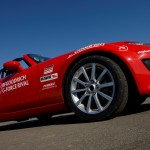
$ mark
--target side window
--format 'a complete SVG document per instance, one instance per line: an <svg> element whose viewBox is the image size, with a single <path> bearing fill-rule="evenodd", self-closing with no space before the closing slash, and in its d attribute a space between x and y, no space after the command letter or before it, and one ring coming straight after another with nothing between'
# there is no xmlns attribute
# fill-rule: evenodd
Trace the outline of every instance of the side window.
<svg viewBox="0 0 150 150"><path fill-rule="evenodd" d="M0 78L3 78L7 76L11 75L18 72L16 70L10 71L4 68L0 70ZM18 61L23 68L26 69L30 67L30 65L22 58L16 58L18 59L14 59L14 61Z"/></svg>
<svg viewBox="0 0 150 150"><path fill-rule="evenodd" d="M0 78L3 78L3 70L4 69L0 70Z"/></svg>
<svg viewBox="0 0 150 150"><path fill-rule="evenodd" d="M18 58L14 59L14 61L18 61L24 69L29 68L30 65L22 58Z"/></svg>
<svg viewBox="0 0 150 150"><path fill-rule="evenodd" d="M27 63L23 60L22 60L19 62L24 69L29 68L29 64L28 66Z"/></svg>
<svg viewBox="0 0 150 150"><path fill-rule="evenodd" d="M0 78L3 78L10 75L15 73L15 71L10 71L3 69L1 70L0 71Z"/></svg>

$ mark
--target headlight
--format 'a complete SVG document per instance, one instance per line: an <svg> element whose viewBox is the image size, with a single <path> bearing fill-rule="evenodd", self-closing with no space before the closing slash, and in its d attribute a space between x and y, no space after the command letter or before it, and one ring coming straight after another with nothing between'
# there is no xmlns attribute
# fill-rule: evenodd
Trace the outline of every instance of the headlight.
<svg viewBox="0 0 150 150"><path fill-rule="evenodd" d="M142 61L148 70L150 71L150 59L143 59Z"/></svg>

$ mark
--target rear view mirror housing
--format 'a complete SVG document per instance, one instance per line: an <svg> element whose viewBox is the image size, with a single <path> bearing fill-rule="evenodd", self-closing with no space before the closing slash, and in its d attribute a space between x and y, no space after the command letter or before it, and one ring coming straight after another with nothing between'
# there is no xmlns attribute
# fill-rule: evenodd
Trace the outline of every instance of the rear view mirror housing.
<svg viewBox="0 0 150 150"><path fill-rule="evenodd" d="M20 72L24 70L18 61L10 61L3 64L3 66L4 68L10 71L16 71Z"/></svg>

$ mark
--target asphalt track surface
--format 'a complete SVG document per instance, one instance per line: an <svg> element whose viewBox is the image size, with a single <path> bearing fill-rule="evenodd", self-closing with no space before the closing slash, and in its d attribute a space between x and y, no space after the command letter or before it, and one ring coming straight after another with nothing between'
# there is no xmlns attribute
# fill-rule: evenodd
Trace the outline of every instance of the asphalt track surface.
<svg viewBox="0 0 150 150"><path fill-rule="evenodd" d="M38 120L34 119L27 121L19 123L15 122L10 122L0 123L0 150L79 150L83 149L90 150L150 150L150 98L145 103L141 105L138 109L132 112L127 112L129 113L111 119L99 122L86 123L81 120L72 113L58 116L54 116L50 122L46 123L40 123Z"/></svg>

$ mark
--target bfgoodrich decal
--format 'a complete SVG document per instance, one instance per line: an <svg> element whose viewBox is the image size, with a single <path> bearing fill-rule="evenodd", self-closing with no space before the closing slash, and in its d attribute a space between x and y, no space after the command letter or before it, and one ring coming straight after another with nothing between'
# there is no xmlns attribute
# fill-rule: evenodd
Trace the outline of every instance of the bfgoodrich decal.
<svg viewBox="0 0 150 150"><path fill-rule="evenodd" d="M48 76L43 76L40 78L40 82L44 82L56 79L58 78L58 73L53 73L55 74L46 75Z"/></svg>
<svg viewBox="0 0 150 150"><path fill-rule="evenodd" d="M23 76L18 77L3 83L0 85L0 94L8 92L21 88L29 85L29 83L27 79L26 75L21 75Z"/></svg>

